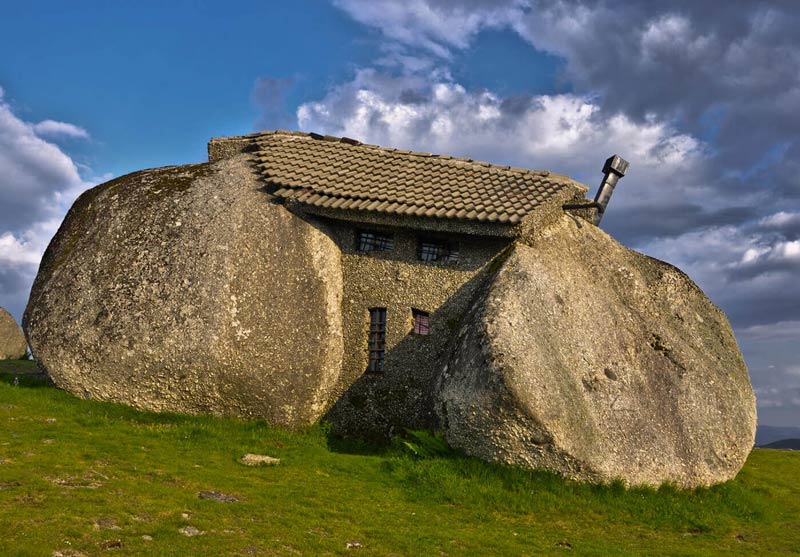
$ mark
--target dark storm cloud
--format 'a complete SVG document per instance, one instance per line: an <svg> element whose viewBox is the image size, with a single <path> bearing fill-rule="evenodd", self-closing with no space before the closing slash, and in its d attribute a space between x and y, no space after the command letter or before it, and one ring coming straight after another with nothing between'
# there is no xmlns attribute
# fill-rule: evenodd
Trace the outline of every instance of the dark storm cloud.
<svg viewBox="0 0 800 557"><path fill-rule="evenodd" d="M631 160L631 170L613 199L603 226L625 243L684 268L728 314L737 330L761 326L778 340L746 338L742 345L746 357L753 360L753 381L765 408L795 409L775 418L800 420L800 366L797 362L797 327L785 338L786 323L800 323L800 242L800 18L800 3L792 0L704 2L693 0L662 2L619 0L503 0L490 1L436 0L334 0L356 20L379 29L395 52L437 58L446 67L483 29L513 30L535 49L561 58L565 62L560 77L585 104L561 99L562 111L555 96L523 95L494 103L494 125L475 133L468 127L483 123L469 112L439 102L431 91L427 102L417 102L427 122L453 121L453 130L431 139L434 128L400 120L384 87L361 83L354 90L371 92L374 102L364 103L341 87L318 104L336 101L340 107L355 106L371 115L371 122L356 121L347 110L328 124L371 135L373 125L381 129L372 139L395 141L397 146L435 148L489 160L544 167L569 174L595 188L598 178L594 164L615 151ZM384 130L389 124L420 132L394 133ZM474 103L479 93L467 91L464 107ZM590 115L573 116L588 107ZM542 132L556 133L550 141Z"/></svg>
<svg viewBox="0 0 800 557"><path fill-rule="evenodd" d="M782 211L764 218L756 225L759 229L779 234L784 238L791 241L800 239L800 207L797 212L792 212Z"/></svg>
<svg viewBox="0 0 800 557"><path fill-rule="evenodd" d="M600 96L603 113L609 116L620 112L639 122L654 116L675 122L680 129L714 145L713 171L719 196L753 189L750 174L759 173L758 188L775 190L778 196L760 200L764 213L777 211L784 195L796 198L800 195L798 152L800 92L800 3L780 0L758 2L735 0L722 3L682 0L666 3L620 0L509 0L505 1L415 0L400 5L385 1L341 0L336 2L356 19L381 29L387 37L403 44L410 50L425 50L449 56L467 45L482 28L511 28L536 48L565 59L565 77L576 91ZM695 225L706 226L706 218L700 218Z"/></svg>
<svg viewBox="0 0 800 557"><path fill-rule="evenodd" d="M780 0L766 1L733 0L723 3L682 0L666 3L620 0L510 0L503 1L415 0L400 5L386 1L340 0L335 2L358 20L381 29L388 38L404 45L410 52L421 50L447 57L465 47L484 28L512 29L537 49L565 59L564 74L576 92L595 95L601 111L593 116L595 121L621 114L641 123L653 118L672 122L680 130L709 144L712 154L702 176L695 174L692 179L702 183L711 206L700 209L695 202L670 201L668 188L658 208L659 222L648 222L630 210L618 228L631 242L645 241L657 234L675 235L711 225L742 224L761 216L780 211L800 196L800 33L800 3ZM531 99L523 96L502 101L500 110L512 118L527 110Z"/></svg>
<svg viewBox="0 0 800 557"><path fill-rule="evenodd" d="M679 236L687 231L699 228L740 224L759 215L757 209L749 206L743 207L727 207L711 212L701 205L673 203L666 199L664 203L656 206L650 205L627 207L622 211L615 211L615 207L611 207L608 217L604 219L603 227L610 233L625 243L636 243L657 237L672 236Z"/></svg>

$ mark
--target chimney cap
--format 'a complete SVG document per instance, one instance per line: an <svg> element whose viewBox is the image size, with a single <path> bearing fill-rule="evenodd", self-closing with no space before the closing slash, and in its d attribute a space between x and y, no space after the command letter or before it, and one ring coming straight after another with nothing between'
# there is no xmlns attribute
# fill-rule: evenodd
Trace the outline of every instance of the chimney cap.
<svg viewBox="0 0 800 557"><path fill-rule="evenodd" d="M608 174L612 172L620 177L624 176L629 166L629 162L615 154L606 160L602 171L604 174Z"/></svg>

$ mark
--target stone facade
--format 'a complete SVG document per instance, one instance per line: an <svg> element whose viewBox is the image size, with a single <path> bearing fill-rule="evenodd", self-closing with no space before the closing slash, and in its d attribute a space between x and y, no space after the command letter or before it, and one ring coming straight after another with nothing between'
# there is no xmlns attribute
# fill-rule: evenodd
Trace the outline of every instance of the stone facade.
<svg viewBox="0 0 800 557"><path fill-rule="evenodd" d="M455 262L423 262L418 258L418 242L432 233L416 230L339 221L329 226L342 253L343 284L342 308L344 335L344 355L342 375L336 392L343 393L328 415L336 433L363 436L382 436L408 428L431 428L436 426L432 394L439 373L449 352L449 345L477 288L486 277L488 266L512 240L506 238L438 233L435 237L458 246L459 256ZM368 366L369 308L387 308L386 359L382 373L364 373ZM394 250L383 252L361 253L355 248L358 230L377 230L394 236ZM412 310L421 310L430 316L430 335L413 335Z"/></svg>
<svg viewBox="0 0 800 557"><path fill-rule="evenodd" d="M679 270L626 249L590 223L593 211L580 201L587 188L563 176L435 155L388 150L343 139L284 132L211 141L208 164L141 171L96 187L78 198L44 256L23 321L35 357L57 385L80 396L111 400L158 411L203 412L261 419L296 429L326 418L339 435L382 438L406 428L438 428L453 446L483 459L552 470L580 479L656 484L666 480L690 487L732 478L744 462L753 441L755 402L746 369L724 314ZM369 370L370 311L385 308L382 370ZM420 259L420 239L432 239L457 247L458 258L430 261ZM390 250L364 251L356 246L360 231L391 236ZM426 334L413 334L413 311L426 313Z"/></svg>

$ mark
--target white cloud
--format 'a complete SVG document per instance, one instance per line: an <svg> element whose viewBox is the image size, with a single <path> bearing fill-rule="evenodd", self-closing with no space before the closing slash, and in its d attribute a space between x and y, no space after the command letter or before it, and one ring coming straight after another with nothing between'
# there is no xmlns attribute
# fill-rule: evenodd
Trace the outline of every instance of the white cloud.
<svg viewBox="0 0 800 557"><path fill-rule="evenodd" d="M794 213L783 211L778 212L763 218L760 222L762 225L779 228L785 226L800 223L800 213Z"/></svg>
<svg viewBox="0 0 800 557"><path fill-rule="evenodd" d="M407 0L400 2L393 0L334 0L335 4L347 12L358 22L379 28L387 37L401 43L424 49L440 57L447 58L451 47L465 48L473 36L482 29L507 26L521 13L523 6L528 3L523 0L515 0L508 2L496 2L489 0L471 0L467 2L432 2L424 0Z"/></svg>
<svg viewBox="0 0 800 557"><path fill-rule="evenodd" d="M753 341L784 341L789 340L800 343L800 320L792 320L773 323L755 325L739 329L738 334L741 338Z"/></svg>
<svg viewBox="0 0 800 557"><path fill-rule="evenodd" d="M74 137L89 137L85 130L71 124L46 120L37 124L28 123L19 118L0 93L0 301L13 314L19 316L26 302L27 294L37 269L42 254L69 207L78 195L94 183L81 177L76 163L55 144L47 141L41 135L56 135Z"/></svg>
<svg viewBox="0 0 800 557"><path fill-rule="evenodd" d="M35 134L41 137L58 137L62 136L71 138L88 139L90 134L84 129L72 124L51 120L45 120L36 124L32 125L32 129Z"/></svg>
<svg viewBox="0 0 800 557"><path fill-rule="evenodd" d="M31 228L22 232L18 237L10 232L6 232L0 235L0 265L9 266L37 266L49 240L58 228L59 221L50 221L41 223L37 223Z"/></svg>
<svg viewBox="0 0 800 557"><path fill-rule="evenodd" d="M631 161L631 168L614 197L603 227L635 247L681 267L730 315L751 368L761 408L788 408L800 392L796 371L800 300L796 285L800 270L800 213L790 210L800 193L797 168L800 94L800 44L797 33L800 11L791 2L731 0L727 10L688 0L649 5L640 2L571 0L333 0L356 20L380 30L385 39L379 48L383 73L362 69L351 82L336 87L318 101L301 106L297 118L302 128L398 147L432 151L570 174L593 188L599 182L601 161L614 152ZM570 87L572 94L504 98L490 91L467 90L448 76L448 65L470 61L466 47L485 29L511 29L531 46L561 59L559 79Z"/></svg>
<svg viewBox="0 0 800 557"><path fill-rule="evenodd" d="M369 69L358 71L353 81L337 86L319 101L301 105L296 114L301 129L352 137L369 143L464 156L500 163L567 173L594 186L604 159L615 152L635 162L625 180L625 194L618 195L614 202L618 206L661 202L666 192L683 200L700 199L710 207L705 186L701 179L708 154L703 143L690 135L678 133L670 124L651 117L639 123L619 113L606 117L593 97L570 94L544 95L507 99L487 91L470 91L458 83L424 76L391 76ZM684 178L678 182L673 178L679 171Z"/></svg>

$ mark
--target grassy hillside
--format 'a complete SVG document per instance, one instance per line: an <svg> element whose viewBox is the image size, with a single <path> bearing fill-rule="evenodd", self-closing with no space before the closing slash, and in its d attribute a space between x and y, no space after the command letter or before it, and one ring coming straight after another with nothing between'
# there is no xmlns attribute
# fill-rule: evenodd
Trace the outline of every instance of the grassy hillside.
<svg viewBox="0 0 800 557"><path fill-rule="evenodd" d="M452 454L423 458L413 456L428 445L395 446L379 449L349 445L329 439L322 426L297 435L273 429L262 423L245 423L234 420L145 413L116 405L79 399L44 385L40 379L7 375L10 365L24 371L28 363L0 363L0 555L527 555L553 554L590 555L675 555L800 553L800 453L756 449L735 482L693 491L633 489L580 485L546 474L494 466ZM283 459L276 467L247 468L237 462L244 453L262 453ZM199 498L202 491L216 491L238 498L232 502Z"/></svg>

